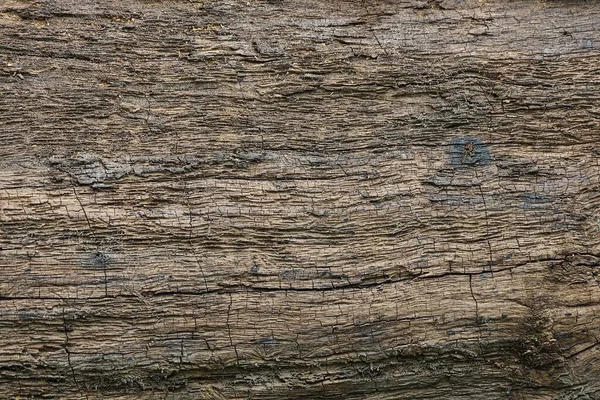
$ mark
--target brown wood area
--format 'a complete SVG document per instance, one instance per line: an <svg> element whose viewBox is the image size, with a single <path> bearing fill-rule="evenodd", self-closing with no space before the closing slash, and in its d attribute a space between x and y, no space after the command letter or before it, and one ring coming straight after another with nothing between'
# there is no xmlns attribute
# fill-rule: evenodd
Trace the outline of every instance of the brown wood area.
<svg viewBox="0 0 600 400"><path fill-rule="evenodd" d="M0 398L140 399L600 399L600 3L593 1L385 1L247 0L191 1L1 0L0 17Z"/></svg>

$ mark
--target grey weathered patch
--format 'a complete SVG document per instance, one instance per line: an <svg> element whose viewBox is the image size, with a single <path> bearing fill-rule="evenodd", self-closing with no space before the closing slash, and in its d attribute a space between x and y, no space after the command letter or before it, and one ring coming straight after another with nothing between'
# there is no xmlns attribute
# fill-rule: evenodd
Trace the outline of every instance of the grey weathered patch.
<svg viewBox="0 0 600 400"><path fill-rule="evenodd" d="M449 148L452 166L456 168L463 168L481 165L488 165L491 161L491 156L489 150L482 141L476 138L467 136L453 138Z"/></svg>
<svg viewBox="0 0 600 400"><path fill-rule="evenodd" d="M104 253L99 251L95 251L81 262L81 266L88 268L94 268L103 269L109 264L111 260L109 256Z"/></svg>
<svg viewBox="0 0 600 400"><path fill-rule="evenodd" d="M527 209L528 208L534 208L553 207L553 196L544 195L531 192L533 193L524 193L519 196L519 199L523 202L522 207Z"/></svg>
<svg viewBox="0 0 600 400"><path fill-rule="evenodd" d="M70 176L80 185L89 185L96 189L108 189L114 187L114 182L128 175L142 176L148 174L166 172L174 174L184 173L197 168L202 162L198 157L181 155L165 156L150 156L124 157L109 159L96 154L82 153L74 157L68 158L52 157L48 158L48 165L66 173Z"/></svg>
<svg viewBox="0 0 600 400"><path fill-rule="evenodd" d="M258 275L260 271L260 267L255 262L250 269L250 273L253 275Z"/></svg>
<svg viewBox="0 0 600 400"><path fill-rule="evenodd" d="M261 338L254 341L255 344L266 345L276 345L280 343L280 341L274 338L270 337L263 337L265 338Z"/></svg>

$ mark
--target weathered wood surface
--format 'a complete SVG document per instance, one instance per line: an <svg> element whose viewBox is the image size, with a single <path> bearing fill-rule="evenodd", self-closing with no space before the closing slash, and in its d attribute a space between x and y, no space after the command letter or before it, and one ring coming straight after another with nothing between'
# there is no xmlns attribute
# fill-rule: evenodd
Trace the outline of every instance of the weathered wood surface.
<svg viewBox="0 0 600 400"><path fill-rule="evenodd" d="M597 2L559 1L256 1L2 1L0 5L0 314L0 392L3 397L129 398L528 399L600 399L599 175L600 133L600 7Z"/></svg>

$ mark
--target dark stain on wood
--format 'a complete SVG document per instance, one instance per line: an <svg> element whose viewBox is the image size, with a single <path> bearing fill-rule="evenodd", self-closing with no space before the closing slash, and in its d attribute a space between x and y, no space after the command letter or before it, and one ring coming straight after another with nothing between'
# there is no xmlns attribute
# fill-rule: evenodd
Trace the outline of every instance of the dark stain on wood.
<svg viewBox="0 0 600 400"><path fill-rule="evenodd" d="M492 158L488 148L480 139L473 137L466 136L464 137L457 137L453 139L450 145L450 151L451 163L453 167L458 168L472 167L489 164Z"/></svg>

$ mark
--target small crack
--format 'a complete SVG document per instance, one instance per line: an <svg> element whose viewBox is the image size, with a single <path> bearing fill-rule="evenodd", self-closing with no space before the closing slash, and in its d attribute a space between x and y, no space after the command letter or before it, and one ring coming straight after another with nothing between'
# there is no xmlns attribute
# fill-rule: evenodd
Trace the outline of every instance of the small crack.
<svg viewBox="0 0 600 400"><path fill-rule="evenodd" d="M73 187L72 187L75 198L78 202L83 213L89 229L92 238L95 238L94 232L89 218L81 200L77 193L73 182ZM104 279L104 285L105 297L108 297L108 282L107 269L106 262L102 262L103 271Z"/></svg>
<svg viewBox="0 0 600 400"><path fill-rule="evenodd" d="M488 248L489 260L489 268L493 279L493 272L492 268L493 262L493 253L490 241L489 239L490 235L489 219L487 206L482 188L480 185L479 189L484 207L485 218L486 228L486 240Z"/></svg>
<svg viewBox="0 0 600 400"><path fill-rule="evenodd" d="M72 188L76 199L78 202L82 210L88 226L92 237L94 236L94 232L89 219L86 211L80 199L74 186Z"/></svg>
<svg viewBox="0 0 600 400"><path fill-rule="evenodd" d="M229 293L230 301L228 307L226 324L230 343L230 346L234 349L236 356L236 363L239 367L239 355L237 349L237 348L233 343L231 331L230 318L231 314L231 310L233 302L233 298L231 294L232 293Z"/></svg>
<svg viewBox="0 0 600 400"><path fill-rule="evenodd" d="M180 347L179 366L179 370L181 370L183 362L184 350L184 340L182 337L180 345Z"/></svg>
<svg viewBox="0 0 600 400"><path fill-rule="evenodd" d="M599 345L600 345L600 341L596 341L598 342L593 343L590 345L564 358L569 359L570 359L578 355L595 347Z"/></svg>
<svg viewBox="0 0 600 400"><path fill-rule="evenodd" d="M481 344L481 339L482 335L480 323L479 312L478 302L474 294L472 284L472 276L470 273L469 278L469 282L470 292L471 296L475 303L475 311L476 317L475 321L478 331L478 344L482 357L483 355L483 350Z"/></svg>
<svg viewBox="0 0 600 400"><path fill-rule="evenodd" d="M189 192L187 198L187 205L189 216L189 235L188 239L191 251L194 256L197 265L201 273L203 279L206 292L209 292L206 276L203 269L195 249L192 241L194 228L193 223L192 215L192 211L190 203Z"/></svg>
<svg viewBox="0 0 600 400"><path fill-rule="evenodd" d="M77 389L77 390L81 392L81 389L78 381L76 377L75 371L71 361L71 353L69 349L70 344L70 339L68 333L70 326L67 324L64 307L63 310L62 318L63 324L63 330L65 337L65 342L63 348L65 349L67 356L67 361L69 368L71 372L72 378Z"/></svg>

